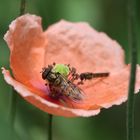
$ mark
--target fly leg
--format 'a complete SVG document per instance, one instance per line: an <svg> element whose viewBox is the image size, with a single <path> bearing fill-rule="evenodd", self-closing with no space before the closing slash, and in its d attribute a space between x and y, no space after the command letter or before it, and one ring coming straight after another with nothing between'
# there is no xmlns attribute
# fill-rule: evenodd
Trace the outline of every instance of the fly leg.
<svg viewBox="0 0 140 140"><path fill-rule="evenodd" d="M83 85L84 84L83 80L79 80L81 81L77 82L77 85Z"/></svg>
<svg viewBox="0 0 140 140"><path fill-rule="evenodd" d="M71 68L69 63L67 66L68 66L70 71L68 77L70 82L71 80L72 84L74 81L79 79L79 75L76 71L76 68L72 67Z"/></svg>
<svg viewBox="0 0 140 140"><path fill-rule="evenodd" d="M48 67L53 68L56 64L54 61L53 64L49 65L48 66Z"/></svg>

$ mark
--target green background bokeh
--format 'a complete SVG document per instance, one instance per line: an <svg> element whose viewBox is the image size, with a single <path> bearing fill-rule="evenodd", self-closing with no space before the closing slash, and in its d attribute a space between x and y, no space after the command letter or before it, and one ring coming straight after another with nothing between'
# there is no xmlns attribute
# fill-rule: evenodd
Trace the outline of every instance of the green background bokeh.
<svg viewBox="0 0 140 140"><path fill-rule="evenodd" d="M76 22L79 21L85 21L91 24L96 30L105 32L113 39L118 41L125 50L126 58L126 63L130 63L130 50L128 46L127 35L127 9L126 0L64 0L27 0L27 5L26 12L38 15L42 17L43 27L45 29L51 24L63 19ZM120 106L114 106L108 109L103 109L99 115L93 117L85 118L67 118L54 116L53 121L53 140L126 140L126 103L124 103ZM18 95L17 110L15 128L16 133L13 140L43 140L47 139L47 124L48 118L47 113L44 113L25 101L20 97ZM20 0L0 0L0 63L0 67L4 66L5 67L9 68L9 50L3 38L4 34L8 29L9 24L19 15ZM0 140L11 140L12 133L10 129L9 121L10 86L6 84L3 78L3 76L0 72ZM135 140L140 140L140 113L139 109L140 103L140 95L135 95ZM137 29L138 47L140 44L139 38L140 36L140 1L137 0ZM140 57L138 57L138 63L140 63ZM139 47L137 52L140 52Z"/></svg>

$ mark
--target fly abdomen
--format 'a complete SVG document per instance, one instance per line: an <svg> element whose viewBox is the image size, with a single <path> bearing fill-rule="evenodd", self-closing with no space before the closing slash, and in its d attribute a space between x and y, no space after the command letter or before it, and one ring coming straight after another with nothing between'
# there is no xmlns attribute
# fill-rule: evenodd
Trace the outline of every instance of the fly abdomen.
<svg viewBox="0 0 140 140"><path fill-rule="evenodd" d="M105 77L109 76L109 73L108 72L104 73L97 73L85 72L86 73L81 73L80 76L80 80L89 80L95 78Z"/></svg>
<svg viewBox="0 0 140 140"><path fill-rule="evenodd" d="M93 73L92 76L93 78L104 77L110 76L109 75L109 73Z"/></svg>

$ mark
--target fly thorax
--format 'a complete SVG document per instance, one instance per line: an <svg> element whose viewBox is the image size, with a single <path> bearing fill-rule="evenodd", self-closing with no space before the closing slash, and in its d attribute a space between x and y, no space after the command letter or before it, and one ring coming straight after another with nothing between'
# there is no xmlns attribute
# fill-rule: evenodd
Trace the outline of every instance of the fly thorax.
<svg viewBox="0 0 140 140"><path fill-rule="evenodd" d="M54 84L55 86L59 86L60 85L62 80L60 76L59 76L55 79Z"/></svg>
<svg viewBox="0 0 140 140"><path fill-rule="evenodd" d="M57 75L55 73L51 72L47 75L47 78L48 82L53 83L54 83L57 78Z"/></svg>

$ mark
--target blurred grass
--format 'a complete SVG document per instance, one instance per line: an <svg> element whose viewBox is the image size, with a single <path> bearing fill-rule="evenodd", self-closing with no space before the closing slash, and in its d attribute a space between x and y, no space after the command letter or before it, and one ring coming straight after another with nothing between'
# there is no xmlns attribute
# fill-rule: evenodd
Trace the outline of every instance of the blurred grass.
<svg viewBox="0 0 140 140"><path fill-rule="evenodd" d="M118 41L122 45L125 50L126 54L126 62L129 63L129 50L127 42L127 22L126 7L125 0L120 0L116 1L112 0L108 0L104 1L100 0L70 0L72 1L64 0L41 0L31 1L33 0L27 2L27 12L39 15L43 18L43 28L46 29L49 25L58 21L61 19L64 19L72 21L87 21L97 30L106 32L110 37ZM125 125L125 117L126 113L125 109L126 105L125 103L120 106L115 106L107 110L104 109L98 116L87 118L72 118L54 117L53 126L54 135L53 136L54 140L93 140L102 140L100 139L109 140L123 140L126 138ZM20 97L18 97L17 112L15 130L17 135L14 140L43 140L47 138L47 114L39 110L33 106L29 104ZM1 0L0 9L0 67L5 66L3 67L9 68L9 50L6 44L3 39L3 37L8 28L11 21L17 17L19 13L19 9L20 1L16 0L11 1L9 0ZM0 140L11 140L11 134L8 121L9 98L10 92L9 94L10 87L4 82L2 74L0 72ZM140 102L140 95L136 95L135 108L135 129L136 131L135 136L136 140L140 139L139 129L140 131L140 120L139 122L140 114L139 110ZM140 37L140 1L137 0L138 18L138 38ZM140 45L140 40L138 39L138 45ZM140 55L138 58L140 64Z"/></svg>

